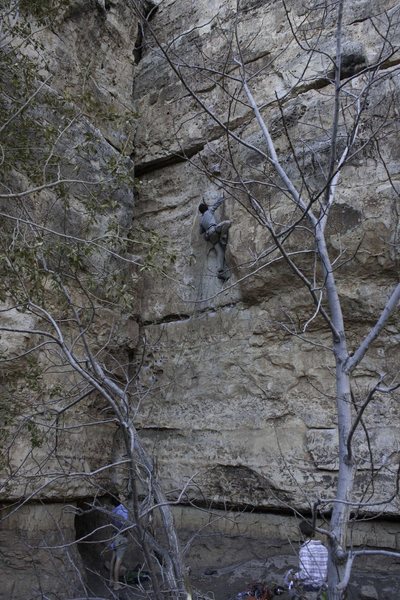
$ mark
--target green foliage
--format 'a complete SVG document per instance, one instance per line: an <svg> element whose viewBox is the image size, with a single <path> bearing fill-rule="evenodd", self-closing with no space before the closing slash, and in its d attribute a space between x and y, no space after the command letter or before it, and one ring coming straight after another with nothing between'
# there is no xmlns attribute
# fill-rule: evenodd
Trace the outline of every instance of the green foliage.
<svg viewBox="0 0 400 600"><path fill-rule="evenodd" d="M140 272L149 271L161 273L167 269L170 265L175 263L176 259L176 254L170 251L170 240L160 235L157 231L146 229L137 225L130 231L130 236L132 249L142 257L142 263L140 267Z"/></svg>
<svg viewBox="0 0 400 600"><path fill-rule="evenodd" d="M134 129L135 124L137 117L137 113L132 110L126 110L123 114L111 109L109 105L106 105L97 98L95 96L91 90L85 90L78 98L79 103L84 107L86 112L90 115L93 120L98 120L113 124L114 128L118 130L125 129L129 131ZM75 97L74 101L78 100Z"/></svg>
<svg viewBox="0 0 400 600"><path fill-rule="evenodd" d="M0 430L0 440L4 440L6 436L6 432L3 428L7 428L13 423L15 419L19 414L20 407L16 400L15 396L16 388L11 385L7 385L7 386L3 384L1 387L0 400L0 419L3 426ZM0 447L2 447L1 442L0 443Z"/></svg>
<svg viewBox="0 0 400 600"><path fill-rule="evenodd" d="M36 305L51 314L68 341L77 340L74 350L79 354L82 350L79 327L84 327L91 343L96 343L99 326L106 328L100 316L111 310L114 315L131 309L136 290L139 268L119 259L118 255L125 257L132 252L132 237L127 226L121 226L122 218L130 224L125 213L129 206L124 194L131 200L134 181L132 163L127 156L137 114L132 110L118 111L98 100L91 86L90 65L83 76L81 93L77 93L78 84L74 83L73 91L55 92L51 79L43 81L50 70L45 62L45 51L35 33L39 24L57 26L75 6L84 10L87 5L55 0L20 0L20 13L25 19L5 19L3 51L0 55L0 125L2 129L0 194L10 194L10 198L0 199L3 226L0 242L0 300L4 306L23 313L27 311L36 318L37 329L48 330L50 325L32 306ZM13 363L13 376L1 398L8 398L0 413L9 428L15 427L20 414L31 414L37 398L44 398L43 402L57 402L69 394L54 382L50 365L64 374L65 363L53 346L44 348L38 335L21 344L22 354L28 349L20 372L17 358ZM146 233L141 244L152 264L143 263L142 268L159 268L166 255L165 246L156 235ZM100 123L128 142L120 153L106 143L100 132L91 122ZM24 428L29 434L33 448L43 444L40 429L30 419ZM25 194L27 190L42 186L46 189ZM13 413L8 409L16 403L19 408ZM22 321L29 329L32 320ZM36 343L39 349L31 352ZM96 10L94 2L89 10Z"/></svg>
<svg viewBox="0 0 400 600"><path fill-rule="evenodd" d="M44 441L43 435L39 428L34 422L30 420L27 424L27 428L30 436L31 446L32 444L32 449L34 449L42 446Z"/></svg>
<svg viewBox="0 0 400 600"><path fill-rule="evenodd" d="M64 14L68 8L70 8L72 3L71 0L20 0L20 9L22 14L28 17L31 16L38 20L41 23L48 23L50 19L55 18L61 14Z"/></svg>
<svg viewBox="0 0 400 600"><path fill-rule="evenodd" d="M42 391L43 375L43 370L42 366L38 362L37 357L31 355L26 358L26 366L24 370L24 379L26 386L30 391L34 392L38 392Z"/></svg>
<svg viewBox="0 0 400 600"><path fill-rule="evenodd" d="M116 218L111 220L107 230L96 246L73 238L91 239L102 217L119 210L118 200L123 186L126 190L133 182L133 172L127 159L112 152L107 156L100 155L99 133L87 124L78 107L71 103L67 95L61 96L46 87L35 94L41 84L34 76L37 72L35 65L23 58L14 64L8 55L0 60L0 74L6 83L7 93L0 94L0 100L3 109L0 124L7 124L3 132L3 182L2 191L12 189L16 191L24 190L26 176L31 186L42 186L59 178L81 180L82 183L63 183L51 188L51 194L31 194L10 204L6 200L2 208L13 218L5 222L0 248L0 299L12 298L17 305L24 305L29 300L39 304L65 306L65 300L59 282L70 284L72 278L80 278L89 290L95 290L97 282L101 281L106 297L110 295L113 302L118 301L117 288L125 299L128 293L126 284L116 285L115 274L102 270L97 257L97 265L93 269L92 258L103 248L103 264L108 251L121 254L127 250L127 238L123 234ZM86 186L85 180L96 176L100 183ZM90 164L98 163L98 175L94 174ZM62 237L53 234L50 230L61 231ZM68 152L72 144L75 152Z"/></svg>

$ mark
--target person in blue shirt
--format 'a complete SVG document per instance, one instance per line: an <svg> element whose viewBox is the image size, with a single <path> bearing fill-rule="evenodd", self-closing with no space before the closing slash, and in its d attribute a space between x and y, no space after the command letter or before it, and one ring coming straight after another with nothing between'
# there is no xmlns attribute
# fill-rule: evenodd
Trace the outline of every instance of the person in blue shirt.
<svg viewBox="0 0 400 600"><path fill-rule="evenodd" d="M114 590L118 590L122 587L119 581L122 561L128 545L128 538L125 530L129 525L129 515L128 510L123 503L119 502L115 505L111 512L112 516L112 524L114 528L114 536L110 545L112 551L112 555L110 567L110 585Z"/></svg>

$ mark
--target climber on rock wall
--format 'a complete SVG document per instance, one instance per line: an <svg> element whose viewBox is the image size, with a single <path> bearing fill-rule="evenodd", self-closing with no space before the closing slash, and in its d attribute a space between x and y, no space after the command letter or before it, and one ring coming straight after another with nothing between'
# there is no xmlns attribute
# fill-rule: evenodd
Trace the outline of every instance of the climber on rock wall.
<svg viewBox="0 0 400 600"><path fill-rule="evenodd" d="M217 254L218 272L218 278L224 280L229 278L228 270L225 264L225 252L227 244L229 227L231 227L231 221L227 220L217 222L215 216L215 212L225 199L221 196L210 206L204 201L200 204L198 208L201 214L200 225L200 232L203 236L205 240L210 242L215 249Z"/></svg>

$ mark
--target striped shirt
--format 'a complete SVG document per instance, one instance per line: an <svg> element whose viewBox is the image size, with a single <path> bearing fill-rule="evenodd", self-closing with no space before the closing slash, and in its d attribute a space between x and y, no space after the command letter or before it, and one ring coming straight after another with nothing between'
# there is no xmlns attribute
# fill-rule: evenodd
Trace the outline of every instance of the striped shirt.
<svg viewBox="0 0 400 600"><path fill-rule="evenodd" d="M318 586L325 582L327 575L328 551L326 547L318 540L308 540L300 547L299 556L299 570L295 577L303 582L303 583Z"/></svg>

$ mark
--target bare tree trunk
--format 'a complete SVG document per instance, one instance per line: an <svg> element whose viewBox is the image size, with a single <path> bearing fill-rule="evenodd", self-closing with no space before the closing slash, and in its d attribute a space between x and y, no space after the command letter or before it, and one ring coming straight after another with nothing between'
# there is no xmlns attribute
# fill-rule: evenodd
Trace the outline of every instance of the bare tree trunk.
<svg viewBox="0 0 400 600"><path fill-rule="evenodd" d="M352 423L350 377L345 368L348 355L344 323L340 300L329 256L323 231L323 223L318 223L316 227L316 242L324 272L327 296L333 327L333 347L336 369L336 397L338 441L338 459L339 463L337 489L330 525L330 547L328 573L328 594L329 600L341 600L343 592L338 589L338 585L343 578L345 566L341 561L340 550L346 548L347 530L351 496L354 482L354 471L352 458L348 456L347 442Z"/></svg>
<svg viewBox="0 0 400 600"><path fill-rule="evenodd" d="M190 598L190 594L186 589L185 584L183 560L179 542L170 505L160 485L154 475L154 471L152 462L141 442L135 427L129 418L124 418L124 411L117 408L118 421L120 426L123 430L129 459L132 482L135 478L135 466L138 462L147 474L149 490L154 497L156 503L154 509L159 509L165 535L168 542L168 555L164 557L166 561L166 574L171 593L178 599ZM105 375L104 371L91 354L89 358L97 376L103 384L96 387L106 400L110 401L110 406L114 409L116 403L111 396L116 395L122 401L124 406L129 406L129 400L124 392L115 382ZM140 526L140 515L137 520ZM147 549L146 541L143 548ZM91 351L86 346L87 352ZM151 567L151 559L148 567Z"/></svg>
<svg viewBox="0 0 400 600"><path fill-rule="evenodd" d="M347 453L347 441L351 425L351 408L350 383L349 376L343 371L343 361L341 357L344 341L334 345L336 364L336 397L338 422L339 466L337 488L335 502L333 506L330 528L331 535L328 574L328 594L329 600L340 600L343 592L338 589L338 585L342 580L344 576L345 565L340 561L340 550L346 548L347 530L351 496L354 480L354 471L353 462Z"/></svg>
<svg viewBox="0 0 400 600"><path fill-rule="evenodd" d="M156 507L160 512L163 525L168 542L169 557L166 557L168 562L166 571L169 584L176 598L188 598L189 595L185 588L183 560L179 541L177 536L173 517L170 505L161 487L156 479L152 477L153 471L153 465L142 445L135 430L130 426L129 435L132 446L138 455L141 462L149 474L151 480L150 484L156 503Z"/></svg>

